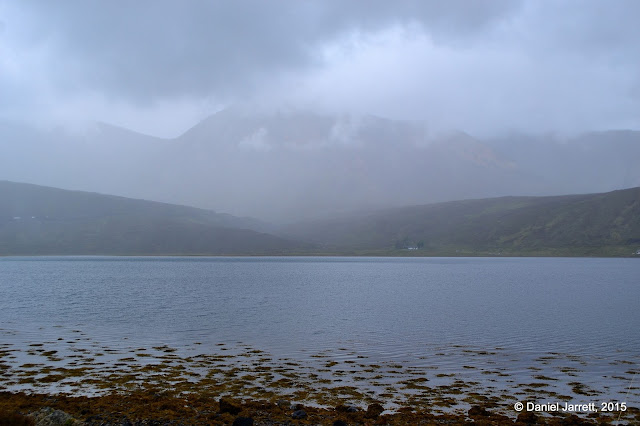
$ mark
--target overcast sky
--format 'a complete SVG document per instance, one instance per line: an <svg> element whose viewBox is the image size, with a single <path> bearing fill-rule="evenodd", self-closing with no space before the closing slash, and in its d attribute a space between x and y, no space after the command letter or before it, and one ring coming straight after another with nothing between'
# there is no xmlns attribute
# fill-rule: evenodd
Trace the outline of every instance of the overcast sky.
<svg viewBox="0 0 640 426"><path fill-rule="evenodd" d="M0 118L33 121L101 120L158 136L175 137L203 118L225 106L238 103L306 108L327 112L375 114L393 118L426 120L433 129L457 128L479 135L510 130L571 132L612 128L640 128L640 1L449 0L445 1L243 0L224 1L101 0L22 1L0 0Z"/></svg>

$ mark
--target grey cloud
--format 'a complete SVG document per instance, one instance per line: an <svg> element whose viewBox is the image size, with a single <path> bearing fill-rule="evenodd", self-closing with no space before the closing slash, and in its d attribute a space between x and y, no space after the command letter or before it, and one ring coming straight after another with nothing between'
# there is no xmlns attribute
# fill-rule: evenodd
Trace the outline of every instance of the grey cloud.
<svg viewBox="0 0 640 426"><path fill-rule="evenodd" d="M50 75L57 87L63 87L71 91L96 90L142 102L165 96L200 94L213 91L223 93L245 87L260 73L277 72L279 68L301 61L307 53L294 43L282 43L275 30L282 31L277 15L268 20L261 17L265 3L245 4L234 2L232 6L216 3L190 2L188 8L181 2L117 2L71 2L62 7L57 3L42 3L34 15L33 27L38 36L32 43L45 43L57 61L51 63ZM301 31L304 27L291 30Z"/></svg>
<svg viewBox="0 0 640 426"><path fill-rule="evenodd" d="M629 0L623 0L610 2L592 1L583 2L574 0L565 2L530 2L529 7L532 14L532 20L540 25L540 33L535 35L543 40L546 47L565 51L565 53L580 55L604 55L612 57L619 55L625 56L632 52L640 52L640 47L636 41L640 35L640 27L634 23L640 15L640 2ZM625 59L636 61L629 57Z"/></svg>
<svg viewBox="0 0 640 426"><path fill-rule="evenodd" d="M372 112L424 118L420 114L446 114L451 122L460 116L460 126L466 125L465 115L474 115L473 121L488 123L504 116L506 123L527 123L537 126L540 120L529 120L528 109L568 110L575 127L605 114L592 103L603 98L601 106L621 117L620 122L634 123L632 109L638 107L637 89L640 85L640 28L635 21L640 14L640 3L632 0L609 2L591 0L554 2L503 0L398 1L284 0L273 2L257 0L221 1L117 0L0 2L0 21L4 22L4 31L0 32L0 49L8 54L0 58L0 115L30 113L35 109L71 109L84 103L100 113L126 103L127 108L153 110L157 105L209 99L216 105L259 100L267 103L292 98L319 98L325 104L349 105ZM384 46L388 51L355 67L346 80L339 77L341 69L358 60L363 51L376 45L375 36L393 28L410 29L423 44L394 57L394 43ZM365 40L336 64L323 55L326 47L347 45L354 35ZM159 121L172 120L165 107ZM395 69L384 62L392 58L399 63ZM488 105L492 107L469 110L469 105ZM403 72L412 66L421 72ZM556 119L546 121L547 126L556 125ZM325 74L334 77L319 82Z"/></svg>
<svg viewBox="0 0 640 426"><path fill-rule="evenodd" d="M289 1L269 2L248 0L229 2L205 1L178 2L174 1L99 1L33 2L25 5L20 21L8 24L25 26L27 31L23 41L26 49L47 48L50 54L47 72L56 87L71 91L94 90L131 98L135 101L144 102L159 97L179 95L199 95L212 92L220 96L235 96L249 93L272 75L287 69L300 69L318 65L317 49L320 45L354 29L373 31L395 22L421 21L425 28L433 27L439 32L452 34L478 29L511 7L512 2L480 1L427 2L419 1L395 2Z"/></svg>

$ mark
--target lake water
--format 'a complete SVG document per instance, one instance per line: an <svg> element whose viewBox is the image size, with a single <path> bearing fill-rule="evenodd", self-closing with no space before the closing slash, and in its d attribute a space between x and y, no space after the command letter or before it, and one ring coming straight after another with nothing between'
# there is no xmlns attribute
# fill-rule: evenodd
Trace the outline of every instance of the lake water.
<svg viewBox="0 0 640 426"><path fill-rule="evenodd" d="M564 395L566 400L592 402L617 399L639 407L640 320L640 259L536 258L383 258L293 257L192 258L176 257L0 257L0 339L7 355L5 363L15 369L30 356L29 345L44 344L61 354L75 332L96 347L124 348L169 346L182 355L217 353L223 344L237 354L250 347L266 352L276 360L291 360L309 370L331 358L335 363L362 360L380 367L395 364L423 376L434 386L455 380L471 383L476 391L514 395L514 399L533 398L529 383L542 381L550 396ZM378 383L353 371L341 380L369 389L372 395L385 394L375 386L393 374L377 374ZM6 373L0 386L10 389L29 388Z"/></svg>

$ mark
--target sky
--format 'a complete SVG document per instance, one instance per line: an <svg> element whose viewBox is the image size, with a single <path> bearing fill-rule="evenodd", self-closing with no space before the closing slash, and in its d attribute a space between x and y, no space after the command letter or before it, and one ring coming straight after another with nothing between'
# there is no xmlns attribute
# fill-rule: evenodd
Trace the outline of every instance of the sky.
<svg viewBox="0 0 640 426"><path fill-rule="evenodd" d="M230 105L244 104L267 108L293 107L329 113L373 114L396 119L423 120L433 129L461 129L480 136L515 130L534 132L575 132L610 129L640 129L640 1L563 0L553 1L525 0L407 0L403 1L285 0L184 1L152 0L60 0L0 0L0 119L28 122L77 122L98 120L160 137L176 137L202 119Z"/></svg>

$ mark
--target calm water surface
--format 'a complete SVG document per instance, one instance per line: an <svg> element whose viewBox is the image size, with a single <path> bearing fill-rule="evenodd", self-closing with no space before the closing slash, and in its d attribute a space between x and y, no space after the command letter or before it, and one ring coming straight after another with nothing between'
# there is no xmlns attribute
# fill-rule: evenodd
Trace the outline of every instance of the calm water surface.
<svg viewBox="0 0 640 426"><path fill-rule="evenodd" d="M41 258L5 258L0 261L0 324L26 332L50 325L81 327L106 339L148 339L172 343L241 341L285 352L324 348L350 342L373 350L390 346L409 352L425 344L454 344L509 347L522 350L599 352L614 350L640 351L640 262L636 259L601 259L373 258L147 258L45 257Z"/></svg>
<svg viewBox="0 0 640 426"><path fill-rule="evenodd" d="M513 362L513 371L524 371L527 364L547 353L561 353L586 359L586 376L591 375L594 386L605 381L601 378L622 373L637 365L640 348L640 259L528 258L312 258L273 257L239 258L101 257L0 258L0 327L4 341L25 342L52 339L65 330L77 329L107 345L127 341L137 345L167 344L179 348L199 343L204 352L221 343L239 342L266 350L277 356L303 359L314 353L346 348L375 359L396 359L415 364L434 362L428 355L449 348L497 349L509 354L501 362ZM437 360L441 367L460 370L461 363L469 363L461 354ZM611 365L621 359L630 364L613 372Z"/></svg>

